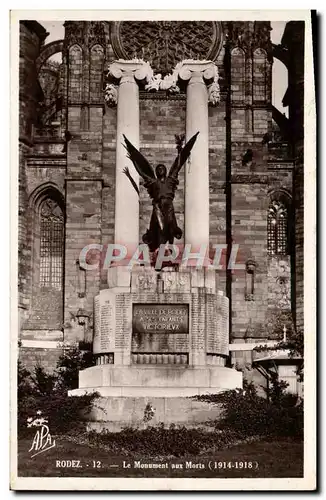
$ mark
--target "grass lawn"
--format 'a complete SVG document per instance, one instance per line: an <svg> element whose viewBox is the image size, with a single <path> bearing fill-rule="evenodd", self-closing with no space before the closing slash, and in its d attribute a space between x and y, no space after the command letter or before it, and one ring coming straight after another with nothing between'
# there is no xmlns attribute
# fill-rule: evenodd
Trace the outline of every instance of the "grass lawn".
<svg viewBox="0 0 326 500"><path fill-rule="evenodd" d="M135 453L122 456L114 456L104 449L92 447L85 444L77 444L62 436L56 436L56 447L31 458L31 439L20 439L18 445L18 477L35 477L203 477L228 478L273 477L303 477L303 443L289 439L238 444L230 448L214 452L210 455L174 457L149 457L141 456ZM137 467L137 462L145 464L161 463L165 468L148 469ZM253 468L249 468L249 462L253 462ZM69 461L76 461L69 465Z"/></svg>

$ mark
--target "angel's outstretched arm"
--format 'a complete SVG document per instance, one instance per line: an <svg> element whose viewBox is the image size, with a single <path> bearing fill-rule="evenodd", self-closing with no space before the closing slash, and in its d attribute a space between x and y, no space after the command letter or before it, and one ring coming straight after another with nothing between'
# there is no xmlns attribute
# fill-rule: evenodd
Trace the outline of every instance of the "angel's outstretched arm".
<svg viewBox="0 0 326 500"><path fill-rule="evenodd" d="M123 173L127 176L131 183L138 195L139 197L139 189L136 183L130 173L128 167L126 167L123 169Z"/></svg>

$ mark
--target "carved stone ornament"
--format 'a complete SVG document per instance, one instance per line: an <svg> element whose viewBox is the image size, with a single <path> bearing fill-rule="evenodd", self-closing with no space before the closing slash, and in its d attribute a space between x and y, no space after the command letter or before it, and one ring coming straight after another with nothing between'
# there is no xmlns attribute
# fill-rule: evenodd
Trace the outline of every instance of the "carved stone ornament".
<svg viewBox="0 0 326 500"><path fill-rule="evenodd" d="M108 77L118 80L123 77L127 77L134 78L140 82L144 82L148 83L153 76L153 71L149 63L141 59L136 58L131 60L120 60L115 61L110 65L109 70Z"/></svg>
<svg viewBox="0 0 326 500"><path fill-rule="evenodd" d="M178 84L178 80L189 80L193 73L201 73L203 78L208 84L208 102L214 106L220 103L220 93L218 68L212 61L184 60L178 63L170 74L165 75L163 79L161 74L154 75L153 71L149 63L139 59L127 60L129 61L122 60L114 61L109 68L108 79L119 79L128 74L140 81L145 82L145 90L153 92L160 91L166 91L172 94L176 94L180 92L180 88ZM105 99L108 105L112 106L116 105L118 92L116 84L108 83L105 89Z"/></svg>
<svg viewBox="0 0 326 500"><path fill-rule="evenodd" d="M118 85L115 83L123 78L139 82L148 83L153 77L153 72L149 64L140 59L134 59L132 60L117 60L110 64L107 76L107 81L104 93L105 100L108 106L112 107L117 104L118 96Z"/></svg>
<svg viewBox="0 0 326 500"><path fill-rule="evenodd" d="M288 309L291 307L290 294L290 278L286 276L279 276L276 280L279 286L280 294L279 304L280 308L284 309Z"/></svg>
<svg viewBox="0 0 326 500"><path fill-rule="evenodd" d="M177 84L177 77L176 79L174 73L171 74L167 75L162 79L162 75L161 74L153 75L153 76L145 87L145 90L154 91L162 90L166 90L170 93L179 93L180 89L178 85Z"/></svg>
<svg viewBox="0 0 326 500"><path fill-rule="evenodd" d="M220 22L196 21L123 21L112 23L112 47L117 57L125 59L140 58L150 61L151 67L159 74L167 76L179 61L189 58L195 59L200 57L213 60L217 58L222 45L222 28Z"/></svg>
<svg viewBox="0 0 326 500"><path fill-rule="evenodd" d="M105 37L104 22L102 21L92 21L91 23L90 21L89 32L89 45L99 44L103 46L107 45L106 44Z"/></svg>
<svg viewBox="0 0 326 500"><path fill-rule="evenodd" d="M84 40L85 26L85 22L83 21L67 21L64 23L65 31L64 46L70 46L74 44L78 44L82 45Z"/></svg>
<svg viewBox="0 0 326 500"><path fill-rule="evenodd" d="M46 199L43 203L41 207L41 215L42 219L49 221L58 222L63 222L63 214L61 209L57 202L51 199Z"/></svg>
<svg viewBox="0 0 326 500"><path fill-rule="evenodd" d="M104 47L106 46L105 35L105 22L101 21L67 21L64 23L65 31L65 36L64 43L66 47L70 46L74 44L83 45L87 45L92 46L96 44L99 44Z"/></svg>
<svg viewBox="0 0 326 500"><path fill-rule="evenodd" d="M217 65L211 61L207 60L189 60L191 59L183 61L176 66L176 71L178 75L181 80L188 81L195 75L200 75L203 79L208 85L208 99L209 103L215 106L220 102L220 96L219 77Z"/></svg>
<svg viewBox="0 0 326 500"><path fill-rule="evenodd" d="M141 290L147 290L151 289L156 286L156 275L154 275L147 273L149 274L139 274L138 279L138 288Z"/></svg>
<svg viewBox="0 0 326 500"><path fill-rule="evenodd" d="M258 47L262 48L266 51L270 58L272 54L272 43L270 37L270 33L272 29L271 26L270 21L255 21L254 26L253 46L254 48Z"/></svg>
<svg viewBox="0 0 326 500"><path fill-rule="evenodd" d="M217 66L212 61L199 61L190 59L188 60L184 60L178 63L170 74L164 76L163 79L161 73L152 76L145 87L146 90L151 91L157 91L162 90L174 94L180 92L180 88L178 85L179 73L183 70L186 65L194 65L197 69L197 65L202 63L206 66L208 63L209 67L208 69L209 75L206 70L206 75L210 80L213 79L212 83L208 87L208 101L213 105L217 105L220 101L220 89L218 81L219 79ZM210 66L214 69L211 73ZM205 78L205 73L203 75Z"/></svg>
<svg viewBox="0 0 326 500"><path fill-rule="evenodd" d="M276 300L278 305L281 309L291 309L291 276L290 261L288 257L279 259L277 258L272 258L269 263L268 272L268 277L271 282L271 286L274 293L277 298Z"/></svg>
<svg viewBox="0 0 326 500"><path fill-rule="evenodd" d="M250 259L248 259L246 263L246 271L249 273L254 273L256 269L256 264L254 260Z"/></svg>
<svg viewBox="0 0 326 500"><path fill-rule="evenodd" d="M182 288L183 287L188 283L187 277L182 274L184 273L179 273L174 272L170 273L166 273L164 276L164 287L167 291L174 287Z"/></svg>
<svg viewBox="0 0 326 500"><path fill-rule="evenodd" d="M108 106L113 107L117 105L118 95L118 88L116 85L112 84L106 84L104 96L106 102Z"/></svg>
<svg viewBox="0 0 326 500"><path fill-rule="evenodd" d="M222 23L225 35L232 49L233 47L239 47L248 53L258 48L264 49L267 53L269 62L271 61L272 53L272 43L270 37L271 26L269 21L257 21L253 22L243 21L225 21Z"/></svg>
<svg viewBox="0 0 326 500"><path fill-rule="evenodd" d="M208 88L208 100L211 105L214 106L218 105L220 101L220 89L217 79L216 81L214 80L213 84L211 84Z"/></svg>
<svg viewBox="0 0 326 500"><path fill-rule="evenodd" d="M179 76L179 70L183 63L178 63L172 72L162 78L162 74L161 73L152 76L148 83L145 87L145 89L151 91L166 90L172 93L179 93L180 89L177 84Z"/></svg>

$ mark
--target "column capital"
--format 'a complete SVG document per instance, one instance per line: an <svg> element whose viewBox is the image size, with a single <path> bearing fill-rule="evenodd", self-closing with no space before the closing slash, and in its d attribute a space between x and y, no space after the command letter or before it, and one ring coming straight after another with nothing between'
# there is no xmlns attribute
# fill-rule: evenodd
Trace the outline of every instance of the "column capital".
<svg viewBox="0 0 326 500"><path fill-rule="evenodd" d="M114 61L109 67L109 75L118 80L122 83L126 81L133 83L138 80L139 82L144 81L148 81L153 75L153 71L149 63L145 62L141 60L121 60Z"/></svg>
<svg viewBox="0 0 326 500"><path fill-rule="evenodd" d="M215 107L220 101L220 90L218 81L219 79L218 69L215 63L211 61L187 60L182 62L177 66L178 76L180 79L186 82L188 81L188 85L199 83L200 84L207 84L208 88L208 102Z"/></svg>
<svg viewBox="0 0 326 500"><path fill-rule="evenodd" d="M178 70L178 74L180 79L185 81L200 77L203 78L204 81L209 82L215 79L218 75L217 66L211 61L190 60L186 60L181 62Z"/></svg>

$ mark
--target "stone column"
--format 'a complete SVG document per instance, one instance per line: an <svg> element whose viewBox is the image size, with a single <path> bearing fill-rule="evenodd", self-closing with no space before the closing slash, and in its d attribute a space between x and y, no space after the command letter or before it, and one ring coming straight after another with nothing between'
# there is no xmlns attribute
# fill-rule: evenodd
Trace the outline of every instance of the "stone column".
<svg viewBox="0 0 326 500"><path fill-rule="evenodd" d="M180 79L188 82L187 89L186 128L186 139L187 141L199 130L199 135L191 153L190 161L185 168L185 244L191 244L192 251L198 251L200 246L204 244L208 245L209 241L209 148L208 111L208 102L210 94L207 89L206 83L212 84L217 76L217 69L213 62L199 61L187 61L182 66L179 72Z"/></svg>
<svg viewBox="0 0 326 500"><path fill-rule="evenodd" d="M138 150L139 146L139 90L137 82L145 80L151 70L149 65L143 62L137 62L120 60L112 63L109 68L110 74L116 79L120 80L118 89L117 102L117 124L116 147L116 169L115 192L115 243L132 247L136 247L139 242L139 203L138 196L128 179L122 171L127 165L131 174L138 185L139 181L139 177L132 163L126 156L126 150L123 145L124 142L123 133Z"/></svg>

